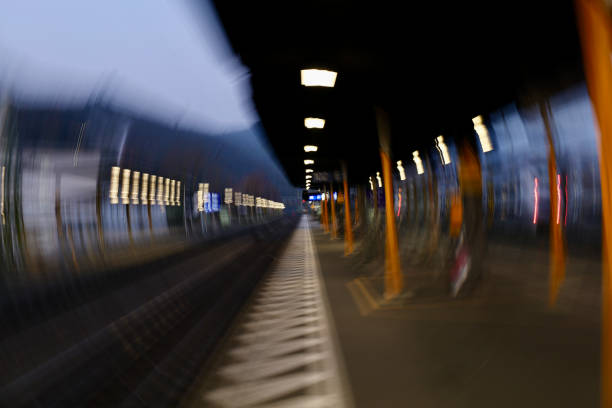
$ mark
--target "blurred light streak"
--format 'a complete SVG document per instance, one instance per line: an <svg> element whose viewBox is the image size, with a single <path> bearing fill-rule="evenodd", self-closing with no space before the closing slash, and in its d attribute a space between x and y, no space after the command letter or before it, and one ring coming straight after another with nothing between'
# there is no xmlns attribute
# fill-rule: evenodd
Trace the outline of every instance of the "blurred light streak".
<svg viewBox="0 0 612 408"><path fill-rule="evenodd" d="M564 222L564 226L568 225L567 224L567 217L568 203L568 199L567 182L568 178L566 174L565 181L565 209Z"/></svg>
<svg viewBox="0 0 612 408"><path fill-rule="evenodd" d="M373 191L374 189L373 180L372 182L372 178L370 175L369 180L369 182L371 190Z"/></svg>
<svg viewBox="0 0 612 408"><path fill-rule="evenodd" d="M304 159L304 163L305 165L314 164L314 160L308 159L306 159L305 161Z"/></svg>
<svg viewBox="0 0 612 408"><path fill-rule="evenodd" d="M557 209L556 224L560 224L561 204L561 189L560 182L561 184L560 174L557 174Z"/></svg>
<svg viewBox="0 0 612 408"><path fill-rule="evenodd" d="M306 171L304 172L308 173L312 173L313 171L313 169L308 168L304 170Z"/></svg>
<svg viewBox="0 0 612 408"><path fill-rule="evenodd" d="M307 152L316 152L318 150L318 146L312 145L305 145L304 147L304 151Z"/></svg>
<svg viewBox="0 0 612 408"><path fill-rule="evenodd" d="M5 210L4 212L5 204L5 177L6 167L2 166L1 174L0 195L0 215L2 219L2 223L4 226L5 222Z"/></svg>
<svg viewBox="0 0 612 408"><path fill-rule="evenodd" d="M380 176L380 173L378 172L376 172L376 177L379 189L380 188L382 187L382 180Z"/></svg>
<svg viewBox="0 0 612 408"><path fill-rule="evenodd" d="M538 177L534 178L534 209L533 224L537 224L538 206Z"/></svg>
<svg viewBox="0 0 612 408"><path fill-rule="evenodd" d="M402 202L402 198L401 193L402 191L400 187L398 190L398 206L397 217L401 216L400 215L401 208Z"/></svg>
<svg viewBox="0 0 612 408"><path fill-rule="evenodd" d="M301 72L301 84L305 86L315 86L330 87L334 87L337 76L337 72L327 70L317 69L302 69Z"/></svg>

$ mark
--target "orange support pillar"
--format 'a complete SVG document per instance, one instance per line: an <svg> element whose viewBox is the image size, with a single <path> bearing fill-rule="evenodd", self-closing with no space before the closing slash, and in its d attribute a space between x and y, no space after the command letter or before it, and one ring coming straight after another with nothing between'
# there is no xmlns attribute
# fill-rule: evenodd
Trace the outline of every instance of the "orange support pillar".
<svg viewBox="0 0 612 408"><path fill-rule="evenodd" d="M394 208L394 199L390 155L390 139L389 120L387 114L382 109L377 109L377 123L380 145L380 152L382 165L385 200L386 240L385 250L386 254L385 271L385 298L391 298L396 296L403 290L403 278L401 272L399 256L399 249L396 226Z"/></svg>
<svg viewBox="0 0 612 408"><path fill-rule="evenodd" d="M612 155L612 86L612 66L610 58L612 54L612 23L605 4L603 0L576 0L576 11L584 61L585 76L591 100L599 127L600 142L599 147L603 235L602 248L602 308L601 371L601 408L612 408L612 290L611 269L609 261L612 250L612 167L608 160Z"/></svg>
<svg viewBox="0 0 612 408"><path fill-rule="evenodd" d="M553 307L556 303L562 283L565 277L566 262L565 249L562 226L560 220L561 189L560 180L560 175L557 174L557 170L554 145L552 135L548 105L544 103L540 104L541 115L543 119L547 136L549 148L548 155L549 188L550 198L550 206L549 227L550 231L549 246L549 306Z"/></svg>
<svg viewBox="0 0 612 408"><path fill-rule="evenodd" d="M335 208L334 192L333 188L333 184L334 183L330 184L330 196L331 218L331 238L333 239L337 238L337 224Z"/></svg>
<svg viewBox="0 0 612 408"><path fill-rule="evenodd" d="M323 194L322 207L322 220L324 232L329 232L329 222L327 204L327 194L324 190Z"/></svg>
<svg viewBox="0 0 612 408"><path fill-rule="evenodd" d="M348 185L347 176L346 166L343 164L343 186L344 194L345 216L345 229L344 233L345 243L345 256L350 255L353 251L353 239L352 224L350 208L350 197Z"/></svg>
<svg viewBox="0 0 612 408"><path fill-rule="evenodd" d="M360 222L360 204L362 189L361 191L361 186L358 186L357 189L355 203L355 217L354 222L357 226Z"/></svg>

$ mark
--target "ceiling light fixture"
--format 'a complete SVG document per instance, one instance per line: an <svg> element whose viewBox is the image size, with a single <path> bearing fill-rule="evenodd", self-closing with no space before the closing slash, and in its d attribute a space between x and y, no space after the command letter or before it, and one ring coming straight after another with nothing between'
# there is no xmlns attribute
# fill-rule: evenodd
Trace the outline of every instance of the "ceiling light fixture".
<svg viewBox="0 0 612 408"><path fill-rule="evenodd" d="M321 129L324 128L325 123L325 119L310 117L308 117L304 119L304 123L305 127L310 129L313 128Z"/></svg>
<svg viewBox="0 0 612 408"><path fill-rule="evenodd" d="M315 86L330 87L334 87L337 76L337 72L327 70L317 69L302 69L301 72L301 84L305 86Z"/></svg>

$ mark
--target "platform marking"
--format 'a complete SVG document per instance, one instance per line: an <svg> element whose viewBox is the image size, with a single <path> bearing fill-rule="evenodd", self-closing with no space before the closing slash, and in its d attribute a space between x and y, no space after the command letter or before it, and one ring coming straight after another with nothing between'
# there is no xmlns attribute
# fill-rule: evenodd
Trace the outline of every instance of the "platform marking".
<svg viewBox="0 0 612 408"><path fill-rule="evenodd" d="M234 347L227 351L228 362L216 372L221 385L205 393L203 399L207 406L226 407L254 407L285 408L332 407L349 408L353 405L336 348L334 333L310 230L307 218L303 217L288 244L286 249L260 287L246 313L246 318L233 338Z"/></svg>

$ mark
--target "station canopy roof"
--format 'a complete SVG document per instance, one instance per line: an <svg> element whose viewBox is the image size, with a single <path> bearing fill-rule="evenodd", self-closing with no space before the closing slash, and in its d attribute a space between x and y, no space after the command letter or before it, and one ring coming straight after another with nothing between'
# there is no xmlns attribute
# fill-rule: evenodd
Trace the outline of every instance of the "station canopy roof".
<svg viewBox="0 0 612 408"><path fill-rule="evenodd" d="M390 116L393 160L411 161L411 151L433 143L436 136L442 134L449 139L472 134L472 117L490 112L526 95L541 95L578 82L582 79L580 50L572 1L531 1L525 0L497 2L383 1L314 0L306 2L216 0L214 4L235 52L250 71L255 105L271 145L292 182L303 187L305 172L304 158L313 158L315 171L338 171L342 160L346 161L351 181L365 183L368 177L381 169L374 106L384 109ZM310 68L326 69L338 72L335 87L304 87L300 81L300 70ZM324 118L324 129L308 129L303 125L306 117ZM304 153L304 145L318 145L318 152Z"/></svg>

